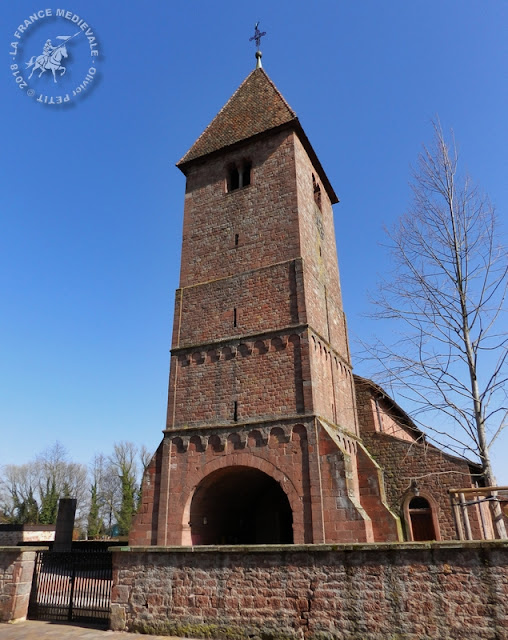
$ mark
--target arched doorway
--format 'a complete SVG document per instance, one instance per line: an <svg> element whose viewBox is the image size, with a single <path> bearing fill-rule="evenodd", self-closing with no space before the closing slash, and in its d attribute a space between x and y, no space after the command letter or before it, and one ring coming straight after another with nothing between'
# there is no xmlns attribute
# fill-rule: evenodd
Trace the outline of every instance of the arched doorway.
<svg viewBox="0 0 508 640"><path fill-rule="evenodd" d="M190 507L190 522L192 545L226 544L293 544L292 513L288 498L278 482L269 475L254 468L243 466L234 466L217 470L204 478L195 490Z"/></svg>
<svg viewBox="0 0 508 640"><path fill-rule="evenodd" d="M439 539L437 534L431 505L427 499L420 496L412 498L407 505L407 517L410 527L411 537L413 541L422 541L435 540Z"/></svg>

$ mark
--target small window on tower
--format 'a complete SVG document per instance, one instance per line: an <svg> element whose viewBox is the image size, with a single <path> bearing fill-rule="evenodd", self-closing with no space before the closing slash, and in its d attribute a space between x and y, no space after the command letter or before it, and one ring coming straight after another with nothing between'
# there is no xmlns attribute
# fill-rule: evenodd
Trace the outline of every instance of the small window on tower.
<svg viewBox="0 0 508 640"><path fill-rule="evenodd" d="M238 169L235 167L231 167L228 174L228 191L232 191L238 189L240 184L240 177Z"/></svg>
<svg viewBox="0 0 508 640"><path fill-rule="evenodd" d="M231 165L228 170L227 185L227 191L229 192L251 185L251 174L252 164L246 161L237 165Z"/></svg>

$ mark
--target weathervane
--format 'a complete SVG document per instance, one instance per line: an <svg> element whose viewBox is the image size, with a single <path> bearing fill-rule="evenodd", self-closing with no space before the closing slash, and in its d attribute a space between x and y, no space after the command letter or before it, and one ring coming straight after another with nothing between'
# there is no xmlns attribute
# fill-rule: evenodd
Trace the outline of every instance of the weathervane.
<svg viewBox="0 0 508 640"><path fill-rule="evenodd" d="M257 49L256 54L257 61L256 68L262 68L261 58L262 54L259 48L260 46L261 38L266 35L266 32L261 32L258 28L260 22L258 21L255 25L255 29L254 36L249 39L249 41L255 41Z"/></svg>

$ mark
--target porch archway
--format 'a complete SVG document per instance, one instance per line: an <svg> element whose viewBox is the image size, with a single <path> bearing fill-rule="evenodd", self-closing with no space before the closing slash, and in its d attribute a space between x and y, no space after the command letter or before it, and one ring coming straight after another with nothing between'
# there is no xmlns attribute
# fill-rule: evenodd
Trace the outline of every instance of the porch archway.
<svg viewBox="0 0 508 640"><path fill-rule="evenodd" d="M269 475L255 468L246 466L229 466L213 471L201 481L194 492L190 506L190 528L192 544L197 545L230 544L293 544L293 515L288 498L280 484Z"/></svg>

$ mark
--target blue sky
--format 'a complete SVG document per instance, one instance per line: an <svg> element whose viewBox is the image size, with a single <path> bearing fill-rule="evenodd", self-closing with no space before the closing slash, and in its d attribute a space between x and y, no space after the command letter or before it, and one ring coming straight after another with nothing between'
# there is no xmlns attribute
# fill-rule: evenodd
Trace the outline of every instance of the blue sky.
<svg viewBox="0 0 508 640"><path fill-rule="evenodd" d="M466 167L495 203L501 218L505 217L508 200L508 82L508 1L451 0L346 2L342 0L255 2L193 0L185 3L76 0L61 5L21 0L1 4L0 34L3 51L1 73L0 312L0 464L25 462L58 439L75 461L88 463L95 452L111 452L113 442L127 439L155 450L164 428L174 290L178 286L184 177L174 166L254 66L254 46L249 41L256 20L267 34L262 43L264 68L297 114L341 201L334 209L344 302L352 337L368 338L374 324L363 315L369 311L368 290L375 290L377 278L389 268L382 231L403 213L410 200L409 174L423 143L432 139L431 119L438 114L444 129L453 128ZM17 86L9 53L17 26L37 10L67 9L91 25L100 56L91 58L84 35L69 43L69 75L55 83L47 74L32 82L42 96L77 87L90 62L98 69L82 97L62 106L41 104ZM21 61L40 54L45 40L65 23L42 21L25 32ZM499 482L508 484L507 435L499 442L493 459ZM61 35L77 33L70 22Z"/></svg>

